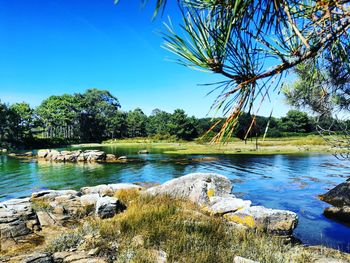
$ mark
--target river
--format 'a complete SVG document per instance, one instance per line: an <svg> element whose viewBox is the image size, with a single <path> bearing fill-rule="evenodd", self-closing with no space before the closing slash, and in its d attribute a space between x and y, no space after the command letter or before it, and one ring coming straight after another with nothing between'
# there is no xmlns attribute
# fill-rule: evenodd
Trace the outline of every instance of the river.
<svg viewBox="0 0 350 263"><path fill-rule="evenodd" d="M219 159L209 162L182 163L182 158L200 158L204 155L188 155L184 156L164 154L160 151L150 149L151 155L137 155L138 148L123 148L111 146L96 148L107 152L141 159L143 162L111 164L70 164L39 162L35 160L17 159L0 154L0 201L29 195L34 191L45 189L78 189L84 186L91 186L101 184L125 182L152 182L161 183L173 178L194 172L214 172L227 176L233 183L233 192L236 196L252 200L254 205L263 205L270 208L287 209L296 212L299 217L299 224L293 234L304 243L310 245L324 245L350 252L350 227L328 219L323 214L323 209L329 205L321 201L316 197L350 177L350 162L337 160L333 155L310 154L306 155L214 155Z"/></svg>

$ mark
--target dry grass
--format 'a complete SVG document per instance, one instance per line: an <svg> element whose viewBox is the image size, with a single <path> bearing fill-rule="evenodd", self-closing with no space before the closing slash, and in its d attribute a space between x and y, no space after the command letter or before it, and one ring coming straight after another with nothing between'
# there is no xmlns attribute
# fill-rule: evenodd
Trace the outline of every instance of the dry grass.
<svg viewBox="0 0 350 263"><path fill-rule="evenodd" d="M94 218L87 218L79 228L52 240L45 249L52 252L68 249L81 249L82 243L86 252L95 248L99 249L97 255L108 258L110 262L156 262L157 251L165 251L167 255L167 262L213 262L217 263L224 262L232 262L235 255L262 262L274 263L295 262L313 262L319 254L350 260L343 253L326 250L310 250L300 246L294 246L282 238L270 235L260 231L246 230L230 224L221 217L213 217L204 213L201 208L194 204L183 200L173 199L167 196L158 196L154 197L140 194L139 190L122 190L115 194L121 201L128 205L127 210L110 219L101 220Z"/></svg>

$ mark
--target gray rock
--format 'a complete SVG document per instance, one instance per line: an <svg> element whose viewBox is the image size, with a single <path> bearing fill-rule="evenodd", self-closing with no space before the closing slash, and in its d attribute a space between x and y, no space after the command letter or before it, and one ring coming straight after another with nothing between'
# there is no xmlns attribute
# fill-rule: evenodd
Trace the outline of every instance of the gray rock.
<svg viewBox="0 0 350 263"><path fill-rule="evenodd" d="M37 153L37 157L40 158L46 158L50 151L49 149L41 149L43 150L39 150Z"/></svg>
<svg viewBox="0 0 350 263"><path fill-rule="evenodd" d="M84 157L84 158L87 162L91 162L102 161L106 160L106 153L102 151L96 150L87 150L82 153Z"/></svg>
<svg viewBox="0 0 350 263"><path fill-rule="evenodd" d="M9 247L23 239L25 239L27 235L32 234L34 230L38 229L39 224L35 213L29 201L29 197L24 199L14 199L10 200L0 203L0 249L5 249Z"/></svg>
<svg viewBox="0 0 350 263"><path fill-rule="evenodd" d="M139 149L138 154L149 154L149 151L147 150L140 150Z"/></svg>
<svg viewBox="0 0 350 263"><path fill-rule="evenodd" d="M175 198L181 198L189 200L195 203L202 204L210 205L210 198L216 196L225 197L229 197L231 192L231 183L229 179L221 175L212 173L194 173L171 180L159 186L156 186L148 189L146 192L153 195L161 194L165 194Z"/></svg>
<svg viewBox="0 0 350 263"><path fill-rule="evenodd" d="M87 253L82 251L77 251L79 252L57 252L53 254L53 256L54 262L61 263L106 263L108 262L104 259L99 257L95 257L91 256Z"/></svg>
<svg viewBox="0 0 350 263"><path fill-rule="evenodd" d="M247 208L251 206L251 201L247 200L243 200L238 198L232 197L212 197L214 198L210 198L211 204L212 205L208 207L208 211L213 214L216 215L224 214L237 211L237 210Z"/></svg>
<svg viewBox="0 0 350 263"><path fill-rule="evenodd" d="M118 157L118 160L127 160L128 159L127 156L122 156Z"/></svg>
<svg viewBox="0 0 350 263"><path fill-rule="evenodd" d="M266 208L262 206L254 206L239 210L233 213L229 213L224 215L225 218L230 221L247 226L247 227L260 229L271 233L280 234L291 234L293 230L297 225L298 219L297 215L293 212L285 210L279 210Z"/></svg>
<svg viewBox="0 0 350 263"><path fill-rule="evenodd" d="M107 154L106 157L106 161L115 161L116 160L116 156L113 154Z"/></svg>
<svg viewBox="0 0 350 263"><path fill-rule="evenodd" d="M236 263L259 263L259 262L244 258L239 256L235 256L233 262Z"/></svg>
<svg viewBox="0 0 350 263"><path fill-rule="evenodd" d="M320 199L326 202L335 206L341 207L342 206L350 206L350 181L346 181L346 182L340 184L335 187L329 191L325 194L320 196Z"/></svg>
<svg viewBox="0 0 350 263"><path fill-rule="evenodd" d="M106 196L108 197L101 197L97 200L95 213L96 213L97 216L104 219L105 218L109 218L113 217L116 213L121 212L126 208L118 199L110 197Z"/></svg>
<svg viewBox="0 0 350 263"><path fill-rule="evenodd" d="M350 223L350 206L345 206L341 207L330 207L325 209L324 211L324 215L328 218L338 220L345 223Z"/></svg>
<svg viewBox="0 0 350 263"><path fill-rule="evenodd" d="M89 194L83 195L80 197L80 201L82 206L95 206L97 201L100 196L100 195L96 193L94 194Z"/></svg>
<svg viewBox="0 0 350 263"><path fill-rule="evenodd" d="M21 262L26 263L54 263L53 259L51 255L47 253L36 253L31 255L30 255L23 259Z"/></svg>
<svg viewBox="0 0 350 263"><path fill-rule="evenodd" d="M119 184L99 185L91 187L85 187L80 190L84 195L89 194L98 194L101 196L110 196L114 195L118 190L139 189L139 190L143 189L139 186L134 184L126 183L119 183Z"/></svg>

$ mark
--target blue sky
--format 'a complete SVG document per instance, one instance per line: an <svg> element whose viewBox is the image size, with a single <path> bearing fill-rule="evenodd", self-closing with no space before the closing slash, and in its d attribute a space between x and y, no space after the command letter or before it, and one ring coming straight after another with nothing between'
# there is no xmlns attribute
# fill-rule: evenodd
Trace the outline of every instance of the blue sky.
<svg viewBox="0 0 350 263"><path fill-rule="evenodd" d="M216 95L206 96L210 89L197 84L212 83L223 79L216 75L192 70L168 61L175 56L161 48L162 42L160 31L165 28L162 23L170 15L174 24L178 24L179 18L176 5L169 5L164 16L151 21L153 9L150 4L145 10L140 8L140 0L122 0L118 6L114 5L113 0L15 0L2 0L0 7L0 100L11 103L25 101L36 107L45 98L51 95L81 92L89 88L106 89L119 98L123 110L130 110L140 106L148 115L155 107L170 112L177 108L184 108L189 115L205 118ZM274 116L284 115L288 109L282 98L273 93ZM268 115L272 106L265 103L260 111L261 115Z"/></svg>

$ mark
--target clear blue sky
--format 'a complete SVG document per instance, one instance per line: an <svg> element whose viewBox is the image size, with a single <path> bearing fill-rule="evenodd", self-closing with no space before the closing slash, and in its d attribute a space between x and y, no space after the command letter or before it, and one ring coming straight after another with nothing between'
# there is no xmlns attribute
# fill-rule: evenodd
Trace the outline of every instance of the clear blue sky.
<svg viewBox="0 0 350 263"><path fill-rule="evenodd" d="M164 28L162 22L170 15L174 24L178 24L179 18L176 5L169 5L164 16L151 22L153 9L151 5L141 11L139 0L123 0L117 6L110 0L2 0L0 6L0 100L11 103L25 101L36 107L45 98L51 95L81 92L89 88L107 89L120 100L123 111L139 107L148 114L156 107L170 112L177 108L184 108L188 114L202 117L206 115L215 96L205 96L211 89L197 85L203 83L211 83L222 79L218 76L188 69L167 60L175 57L161 47L163 41L159 33ZM288 109L283 103L283 98L273 95L275 116L284 115ZM263 115L268 115L271 108L267 103L260 112Z"/></svg>

